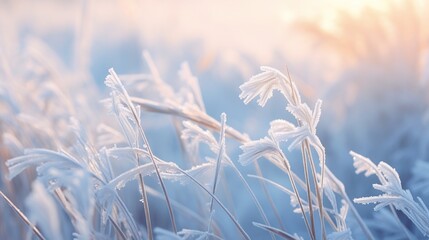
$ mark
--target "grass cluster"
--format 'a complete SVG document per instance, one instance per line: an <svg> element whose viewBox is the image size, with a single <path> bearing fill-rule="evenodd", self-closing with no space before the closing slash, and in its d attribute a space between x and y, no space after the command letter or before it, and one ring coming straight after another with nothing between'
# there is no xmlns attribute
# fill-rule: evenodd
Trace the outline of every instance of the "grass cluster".
<svg viewBox="0 0 429 240"><path fill-rule="evenodd" d="M51 69L31 69L30 81L27 75L19 82L1 85L1 175L0 190L1 201L0 236L11 239L39 238L44 239L246 239L258 238L273 239L345 239L360 238L375 239L390 231L400 238L414 239L429 236L429 211L424 202L402 186L399 175L394 168L384 162L377 164L354 152L350 152L357 173L364 173L366 177L375 175L380 182L372 186L380 195L350 199L347 187L331 170L324 146L316 131L322 112L322 100L317 100L313 107L304 102L296 85L289 75L271 67L261 67L261 72L240 86L240 97L245 104L255 100L263 108L276 90L284 97L286 108L278 110L289 114L294 121L283 119L272 120L265 138L255 139L229 125L225 112L219 116L210 116L206 111L197 80L186 63L178 72L183 86L178 92L163 81L147 53L150 74L119 75L111 68L105 82L111 94L101 102L105 109L95 111L103 117L81 117L78 113L91 112L92 103L76 96L69 97L55 83ZM161 159L153 149L153 144L147 136L144 125L148 113L156 114L157 118L170 117L178 143L181 147L181 155L171 159ZM376 232L360 214L355 204L376 204L374 210L383 212L380 218L387 223L385 233ZM423 188L429 183L428 178L423 174L418 184ZM148 89L157 95L151 98L141 92ZM231 154L238 145L240 153L238 157Z"/></svg>

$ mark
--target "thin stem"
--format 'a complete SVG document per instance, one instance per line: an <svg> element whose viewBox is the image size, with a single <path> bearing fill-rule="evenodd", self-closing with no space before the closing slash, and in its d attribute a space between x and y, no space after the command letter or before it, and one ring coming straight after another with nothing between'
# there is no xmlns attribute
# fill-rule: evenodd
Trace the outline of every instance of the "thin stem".
<svg viewBox="0 0 429 240"><path fill-rule="evenodd" d="M183 205L173 200L171 204L177 207L177 209L182 210L190 216L194 218L201 223L204 224L205 222L201 217L201 216L193 212L189 209ZM161 196L163 196L162 194L157 192L156 190L152 189L148 186L147 192L150 194L154 195L155 197L162 198ZM147 155L149 155L148 154L147 150L139 149L132 149L136 152L140 154ZM215 224L213 228L214 228L214 230L220 234L220 230L218 226ZM154 156L156 161L159 162L166 162L162 160L155 156ZM179 169L178 170L178 171L183 172L183 170Z"/></svg>
<svg viewBox="0 0 429 240"><path fill-rule="evenodd" d="M115 193L115 198L118 204L115 206L118 208L118 212L120 209L122 212L128 220L128 224L136 240L140 238L137 227L134 220L133 219L125 204L117 193Z"/></svg>
<svg viewBox="0 0 429 240"><path fill-rule="evenodd" d="M233 222L235 224L239 231L246 240L250 240L250 239L249 235L248 235L237 221L230 212L215 195L214 195L199 182L194 178L182 169L178 168L178 169L181 173L185 175L195 183L203 190L213 198L225 212Z"/></svg>
<svg viewBox="0 0 429 240"><path fill-rule="evenodd" d="M317 181L317 176L315 166L311 152L310 146L307 140L304 141L305 147L305 151L307 156L310 160L310 166L312 171L315 188L316 191L317 201L319 208L319 212L321 224L322 233L322 239L326 239L326 232L322 209L324 208L323 203L323 175L324 169L322 166L322 178L320 187ZM324 167L324 163L322 163L323 165Z"/></svg>
<svg viewBox="0 0 429 240"><path fill-rule="evenodd" d="M301 199L300 195L296 186L295 181L292 175L292 172L284 154L278 146L277 145L278 151L281 155L283 162L283 164L287 171L287 174L291 183L293 190L296 196L302 213L304 220L306 226L312 240L315 240L315 237L312 232L306 215L304 209Z"/></svg>
<svg viewBox="0 0 429 240"><path fill-rule="evenodd" d="M283 239L292 240L296 240L300 239L286 232L276 228L269 226L254 222L253 221L253 225L260 228L265 230L273 234L275 234L283 238Z"/></svg>
<svg viewBox="0 0 429 240"><path fill-rule="evenodd" d="M235 166L232 161L228 158L227 159L232 166L233 169L239 177L240 179L243 183L246 189L251 196L263 220L266 225L270 226L270 225L269 221L260 204L254 193L251 189L250 187L241 173ZM270 233L273 240L275 239L275 237L273 233ZM263 174L260 172L259 165L257 165L260 173ZM264 184L264 188L266 191L266 188ZM261 184L263 184L262 180L261 182L260 180ZM280 223L281 225L281 221L279 218ZM267 191L267 195L269 196L268 193Z"/></svg>
<svg viewBox="0 0 429 240"><path fill-rule="evenodd" d="M117 224L111 216L109 216L109 219L112 224L117 232L121 238L121 239L125 240L127 239L125 235L118 224Z"/></svg>
<svg viewBox="0 0 429 240"><path fill-rule="evenodd" d="M147 193L145 187L144 179L142 175L140 173L139 175L139 182L142 189L141 190L143 197L143 201L145 212L146 227L147 229L148 235L148 239L151 240L153 239L152 223L151 222L149 206L148 201ZM138 165L140 165L139 163Z"/></svg>
<svg viewBox="0 0 429 240"><path fill-rule="evenodd" d="M290 196L294 194L293 192L281 185L273 181L266 178L262 178L258 176L254 175L248 175L249 177L256 178L256 179L261 181L262 182L266 182L272 185L277 188L283 192L284 192ZM335 224L331 218L326 210L327 209L323 209L324 215L324 217L328 222L333 229L337 229L336 225ZM306 185L302 182L303 183L298 182L298 184L303 186ZM311 193L314 199L316 197ZM299 179L297 179L297 181L302 181ZM296 177L298 176L294 175L295 178L298 178ZM305 200L301 200L304 202L305 204ZM305 188L306 187L302 188L305 189ZM315 206L316 208L318 207L316 206Z"/></svg>
<svg viewBox="0 0 429 240"><path fill-rule="evenodd" d="M310 217L311 229L314 236L316 235L315 230L314 215L313 211L313 207L311 195L311 186L309 178L309 173L307 160L307 156L304 152L304 144L302 144L301 147L301 152L303 161L304 173L306 185L307 199L308 204L309 202L309 209ZM317 186L314 187L317 189Z"/></svg>
<svg viewBox="0 0 429 240"><path fill-rule="evenodd" d="M224 155L225 147L225 139L224 137L225 133L226 115L223 113L221 116L222 125L221 126L219 141L218 146L219 144L219 150L216 163L215 174L214 178L212 192L215 196L218 179L218 178L221 168L222 159ZM210 214L213 210L213 199L211 199L210 208Z"/></svg>
<svg viewBox="0 0 429 240"><path fill-rule="evenodd" d="M363 220L358 212L354 206L352 201L349 199L348 195L344 192L342 192L343 200L344 198L349 205L350 209L351 209L354 216L364 233L369 240L373 240L375 239L371 232Z"/></svg>
<svg viewBox="0 0 429 240"><path fill-rule="evenodd" d="M269 194L264 182L263 181L259 181L261 185L271 207L280 226L281 231L282 230L285 230L285 228L277 209L272 198L270 194ZM255 168L257 175L258 176L263 177L263 175L259 165L256 161L255 163ZM250 188L246 182L244 183ZM253 193L252 191L252 195L254 195ZM256 196L253 197L256 198Z"/></svg>
<svg viewBox="0 0 429 240"><path fill-rule="evenodd" d="M139 182L141 190L140 192L142 197L144 208L145 217L146 223L146 227L148 234L148 239L151 240L153 239L152 228L152 226L150 216L150 211L149 207L148 200L145 188L144 181L143 177L139 174ZM126 132L124 125L119 116L117 114L118 121L121 128L124 133ZM134 146L128 134L124 134L130 147ZM137 160L137 165L140 166L140 160L137 154L138 153L135 153L135 157ZM114 107L117 104L113 104Z"/></svg>
<svg viewBox="0 0 429 240"><path fill-rule="evenodd" d="M42 240L46 240L45 239L41 233L35 225L31 223L27 217L22 212L1 190L0 189L0 194L2 197L8 204L21 218L27 225L31 227L32 230L37 237Z"/></svg>

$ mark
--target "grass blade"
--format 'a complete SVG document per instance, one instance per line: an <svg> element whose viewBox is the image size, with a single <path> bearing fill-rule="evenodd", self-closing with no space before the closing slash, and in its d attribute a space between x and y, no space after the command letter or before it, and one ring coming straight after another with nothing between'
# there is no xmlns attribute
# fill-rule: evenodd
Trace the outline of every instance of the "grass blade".
<svg viewBox="0 0 429 240"><path fill-rule="evenodd" d="M227 114L223 113L221 115L221 128L219 140L219 150L217 158L215 173L212 191L213 195L215 195L218 178L220 172L221 162L224 155L225 149L225 129L226 119L226 115ZM211 199L210 208L210 212L212 212L213 208L213 199Z"/></svg>
<svg viewBox="0 0 429 240"><path fill-rule="evenodd" d="M16 205L14 205L12 201L0 190L0 194L2 197L8 204L19 216L27 225L31 227L32 230L37 237L42 240L46 240L45 239L37 227L29 221L29 220Z"/></svg>

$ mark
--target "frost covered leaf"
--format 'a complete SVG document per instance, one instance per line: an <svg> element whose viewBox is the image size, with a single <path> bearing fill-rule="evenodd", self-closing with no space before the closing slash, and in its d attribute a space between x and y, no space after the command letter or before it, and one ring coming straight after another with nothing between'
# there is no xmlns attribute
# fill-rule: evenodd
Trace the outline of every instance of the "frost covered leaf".
<svg viewBox="0 0 429 240"><path fill-rule="evenodd" d="M263 107L266 103L272 96L274 90L279 90L286 98L289 103L296 105L301 102L300 96L298 91L295 85L291 80L278 70L270 67L262 66L261 69L263 72L252 77L249 81L245 83L240 86L241 91L242 91L239 97L244 100L244 103L247 104L255 98L259 96L259 98L257 101L259 105Z"/></svg>
<svg viewBox="0 0 429 240"><path fill-rule="evenodd" d="M310 134L309 129L305 126L301 127L297 127L295 126L291 123L287 121L283 120L276 120L271 122L270 133L277 142L285 141L286 142L291 142L288 148L289 152L298 147L299 147L303 140L310 136Z"/></svg>
<svg viewBox="0 0 429 240"><path fill-rule="evenodd" d="M321 112L322 101L319 98L316 103L313 112L306 103L302 103L298 105L294 105L288 104L287 109L301 124L310 126L309 127L311 132L315 134L316 133L316 129L319 121L320 120Z"/></svg>
<svg viewBox="0 0 429 240"><path fill-rule="evenodd" d="M401 197L400 196L396 196L385 194L382 195L369 197L355 198L354 201L355 203L366 204L374 203L378 203L374 209L376 211L380 210L382 208L391 204L399 203L401 201Z"/></svg>
<svg viewBox="0 0 429 240"><path fill-rule="evenodd" d="M88 172L83 164L66 153L62 153L44 149L29 149L25 151L25 155L8 160L6 164L9 168L10 174L9 178L13 178L27 168L36 165L40 180L52 190L61 189L61 193L65 196L60 202L67 211L68 214L74 219L73 224L79 235L84 239L88 239L91 231L92 224L88 224L92 219L94 201L94 195L92 191L92 182Z"/></svg>
<svg viewBox="0 0 429 240"><path fill-rule="evenodd" d="M209 161L192 167L192 168L183 171L188 175L196 179L203 185L207 186L212 184L213 177L215 173L215 163L214 159ZM190 183L190 181L189 177L181 173L177 174L169 173L164 173L163 175L164 177L173 181L179 181L180 183L185 185Z"/></svg>
<svg viewBox="0 0 429 240"><path fill-rule="evenodd" d="M316 128L320 120L322 103L322 100L318 99L316 102L315 106L312 113L311 124L310 123L311 127L312 125L313 131L316 131Z"/></svg>
<svg viewBox="0 0 429 240"><path fill-rule="evenodd" d="M292 105L288 105L286 109L293 115L295 119L302 123L309 124L307 125L312 125L313 120L312 119L312 112L308 105L305 103L303 103L296 106Z"/></svg>
<svg viewBox="0 0 429 240"><path fill-rule="evenodd" d="M153 164L151 163L146 163L148 164L141 165L136 167L121 174L110 181L109 182L106 186L108 186L112 188L120 189L124 187L126 183L132 180L133 180L140 175L145 176L155 173L155 168ZM157 165L161 175L165 173L167 174L170 173L177 173L178 166L176 164L172 163L162 162L158 162Z"/></svg>
<svg viewBox="0 0 429 240"><path fill-rule="evenodd" d="M385 162L381 162L378 164L378 168L382 174L385 180L386 180L384 184L380 185L379 184L375 184L373 185L374 189L376 189L389 194L401 193L403 191L401 181L399 175L396 171L396 170L386 163Z"/></svg>
<svg viewBox="0 0 429 240"><path fill-rule="evenodd" d="M208 185L212 181L214 172L215 160L207 158L207 162L200 164L196 165L189 169L183 171L198 180L204 185ZM178 181L182 184L186 184L189 183L189 178L180 172L180 168L176 164L172 162L167 162L155 157L158 166L160 171L161 176L166 179L173 181ZM139 155L143 158L147 158L149 154L146 150L140 149L130 148L124 147L126 148L114 148L108 149L108 155L118 157L122 160L126 160L130 161L135 158L135 154ZM118 179L119 176L117 176L115 181L118 183L125 183L129 181L134 179L136 173L140 171L143 176L151 175L155 169L148 164L138 167L138 169L134 168L125 172L121 174L124 181ZM228 165L230 162L223 162L222 165ZM122 184L118 185L121 187ZM112 187L115 185L111 185Z"/></svg>
<svg viewBox="0 0 429 240"><path fill-rule="evenodd" d="M239 162L243 165L247 165L259 159L259 158L273 156L277 156L279 155L278 148L275 142L271 139L267 137L257 140L248 142L241 146L240 147L243 151L243 152L239 157Z"/></svg>
<svg viewBox="0 0 429 240"><path fill-rule="evenodd" d="M270 130L273 134L277 134L274 136L277 141L282 141L280 140L284 139L279 136L276 136L276 135L280 133L286 132L290 132L295 130L296 128L296 126L288 121L281 119L279 119L271 121L270 126Z"/></svg>
<svg viewBox="0 0 429 240"><path fill-rule="evenodd" d="M375 174L379 175L378 172L377 166L369 159L363 156L352 151L349 151L350 155L353 157L353 161L354 161L353 165L356 169L356 174L360 174L360 173L364 172L364 175L367 177L372 175Z"/></svg>
<svg viewBox="0 0 429 240"><path fill-rule="evenodd" d="M42 149L25 149L25 155L8 160L6 163L9 169L9 178L12 179L23 171L27 168L33 166L38 166L44 163L50 162L55 163L60 163L63 168L68 167L78 167L80 166L77 161L62 153L55 152L50 150Z"/></svg>
<svg viewBox="0 0 429 240"><path fill-rule="evenodd" d="M301 146L302 142L306 139L310 144L317 151L319 158L322 163L325 161L325 150L322 144L315 131L312 131L310 126L306 124L298 127L287 121L283 120L275 120L271 122L270 133L277 142L285 141L286 142L290 142L288 149L290 151Z"/></svg>
<svg viewBox="0 0 429 240"><path fill-rule="evenodd" d="M198 165L186 170L181 170L175 163L171 162L167 162L157 159L157 165L161 175L164 178L173 181L178 181L182 184L185 184L189 183L189 176L193 177L194 179L198 179L200 183L204 185L208 185L212 183L214 172L214 168L215 164L214 161L211 161ZM135 180L139 175L146 176L150 175L155 174L155 169L152 163L146 163L148 164L141 165L124 172L110 181L106 184L105 188L112 189L120 189L124 187L129 181ZM183 174L182 171L186 173L187 175Z"/></svg>
<svg viewBox="0 0 429 240"><path fill-rule="evenodd" d="M275 120L271 122L270 133L274 138L277 142L283 141L290 142L288 149L290 151L298 147L300 147L304 140L307 140L310 145L317 151L319 158L320 162L324 165L325 159L325 150L318 136L316 131L318 122L320 118L321 112L321 100L317 100L313 112L305 103L296 105L289 104L287 109L297 120L300 126L296 126L288 121L282 120Z"/></svg>

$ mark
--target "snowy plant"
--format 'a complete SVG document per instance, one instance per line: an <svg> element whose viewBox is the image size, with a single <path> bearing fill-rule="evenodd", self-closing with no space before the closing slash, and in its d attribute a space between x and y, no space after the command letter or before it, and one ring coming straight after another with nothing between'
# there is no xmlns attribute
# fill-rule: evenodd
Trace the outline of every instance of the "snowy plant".
<svg viewBox="0 0 429 240"><path fill-rule="evenodd" d="M373 184L373 188L383 193L383 194L376 196L358 198L354 199L354 202L362 204L366 204L373 203L377 204L374 209L376 212L384 207L389 206L396 217L397 216L395 211L397 210L402 212L411 220L424 236L429 236L429 210L421 198L417 197L417 202L413 197L412 193L408 190L403 189L399 175L394 168L384 162L380 162L377 166L371 160L351 151L354 161L354 165L356 168L356 173L364 172L366 177L375 174L378 178L381 184ZM401 224L407 234L408 232L405 227Z"/></svg>
<svg viewBox="0 0 429 240"><path fill-rule="evenodd" d="M351 234L346 224L348 203L344 201L340 214L338 210L333 188L340 189L336 192L347 199L342 183L329 172L328 180L336 182L328 185L325 179L326 170L325 150L316 133L316 129L321 115L321 100L317 101L313 110L306 104L301 102L301 98L295 84L290 78L275 69L267 67L260 67L263 72L253 77L240 87L242 91L240 97L247 103L259 96L258 104L264 106L274 90L279 90L286 99L287 103L286 110L290 112L297 122L297 125L283 119L272 121L268 137L258 140L247 142L242 145L243 154L240 155L239 162L246 165L264 157L287 174L291 184L292 190L286 188L261 176L256 177L273 185L290 195L292 205L297 208L295 212L302 214L306 228L311 239L318 239L315 226L315 212L319 213L319 220L321 227L320 235L322 239L351 239ZM281 147L280 142L287 142L289 153L298 147L301 151L304 173L304 181L293 171L290 161L286 156ZM335 224L323 202L324 194L328 198L333 208L331 212L336 220ZM319 174L313 160L311 147L317 152L320 167ZM284 231L267 226L263 228L284 237ZM369 239L373 237L363 222L361 224L362 229ZM330 224L334 232L327 235L325 220ZM298 190L298 186L303 189L303 193ZM361 217L356 216L359 222ZM289 238L294 239L289 233ZM312 177L314 183L310 182ZM301 197L306 194L306 198Z"/></svg>

